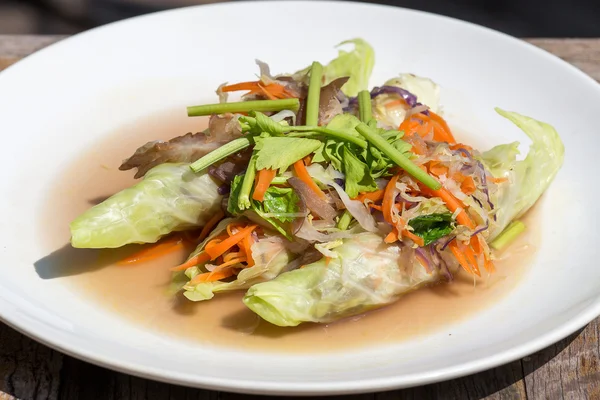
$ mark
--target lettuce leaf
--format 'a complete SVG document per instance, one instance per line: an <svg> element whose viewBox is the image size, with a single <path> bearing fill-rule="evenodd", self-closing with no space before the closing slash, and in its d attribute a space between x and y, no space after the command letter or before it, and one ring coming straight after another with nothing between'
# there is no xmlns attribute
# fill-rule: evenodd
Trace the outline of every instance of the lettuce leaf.
<svg viewBox="0 0 600 400"><path fill-rule="evenodd" d="M300 269L284 273L273 280L251 286L244 298L245 305L268 322L280 326L296 326L304 322L329 322L360 313L394 302L400 296L441 278L437 271L429 275L413 256L405 257L402 251L414 251L411 249L401 250L398 246L385 244L381 235L370 233L361 233L352 238L343 240L343 244L327 250L335 256L312 263Z"/></svg>
<svg viewBox="0 0 600 400"><path fill-rule="evenodd" d="M219 208L222 196L217 193L218 186L208 174L195 174L190 169L189 164L162 164L153 168L146 173L143 180L131 187L117 193L101 203L89 209L75 219L70 225L72 246L79 248L115 248L134 243L154 243L163 236L172 232L194 228L204 225Z"/></svg>
<svg viewBox="0 0 600 400"><path fill-rule="evenodd" d="M498 185L499 190L491 194L491 199L497 211L496 220L490 229L490 240L494 239L512 221L519 218L531 208L552 182L564 162L564 146L557 132L551 125L517 113L496 108L497 112L520 128L533 141L524 160L516 161L518 151L516 143L505 145L497 146L486 152L482 153L481 160L494 177L508 177L508 183Z"/></svg>
<svg viewBox="0 0 600 400"><path fill-rule="evenodd" d="M323 71L324 81L323 86L324 86L339 78L346 77L350 78L341 88L342 92L348 96L356 96L359 91L368 89L368 82L374 66L375 60L375 54L373 49L367 42L359 38L343 41L335 47L340 47L349 44L354 44L353 51L347 51L340 49L337 57L324 67ZM297 72L293 75L297 77L305 76L310 70L310 66Z"/></svg>

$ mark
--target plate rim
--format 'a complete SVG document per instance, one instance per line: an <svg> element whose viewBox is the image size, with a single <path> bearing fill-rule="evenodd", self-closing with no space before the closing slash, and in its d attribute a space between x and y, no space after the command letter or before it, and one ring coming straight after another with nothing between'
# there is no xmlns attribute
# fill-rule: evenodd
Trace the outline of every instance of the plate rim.
<svg viewBox="0 0 600 400"><path fill-rule="evenodd" d="M240 379L207 377L189 373L174 373L134 362L124 362L112 357L106 357L91 347L78 346L56 337L44 338L43 331L37 332L33 325L41 320L30 322L18 316L19 312L12 307L10 302L0 296L0 321L28 337L40 343L64 354L95 365L131 375L161 382L211 390L249 394L286 395L342 395L393 390L424 385L453 379L498 367L539 351L561 340L582 328L600 315L600 292L584 309L565 322L544 334L523 343L511 349L489 356L485 356L430 372L394 377L362 379L349 381L319 382L254 381ZM429 18L439 18L493 35L536 54L559 65L600 93L600 84L589 75L554 54L516 37L478 24L435 13L390 5L366 3L344 0L324 0L318 2L329 7L357 7L401 10L403 12L421 15L425 15ZM11 65L0 73L0 85L6 75L21 65L33 62L40 56L61 46L68 46L71 41L80 40L89 34L112 28L114 26L170 13L185 13L188 9L225 8L238 7L238 4L285 3L298 5L315 2L317 0L244 0L242 1L195 5L154 12L125 19L100 26L59 40L25 57Z"/></svg>

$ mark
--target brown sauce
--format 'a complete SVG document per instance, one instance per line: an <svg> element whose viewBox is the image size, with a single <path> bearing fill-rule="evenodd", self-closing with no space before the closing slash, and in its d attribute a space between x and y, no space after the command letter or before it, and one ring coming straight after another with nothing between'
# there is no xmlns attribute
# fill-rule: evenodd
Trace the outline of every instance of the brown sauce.
<svg viewBox="0 0 600 400"><path fill-rule="evenodd" d="M136 148L150 140L167 139L189 132L198 132L205 128L206 120L188 118L179 111L159 114L133 123L106 137L89 152L69 166L48 198L48 209L41 222L42 241L46 244L50 254L37 270L44 277L64 280L71 290L81 293L81 298L120 315L123 319L159 334L190 341L194 345L207 344L265 351L280 351L317 352L341 350L345 348L405 340L441 330L452 334L452 325L487 308L514 289L533 261L539 236L536 230L535 209L526 216L528 230L502 254L496 264L497 272L487 278L474 280L465 274L459 274L453 283L441 284L406 295L396 303L376 311L328 325L306 324L296 328L279 328L261 320L241 303L243 292L216 295L211 301L196 303L168 293L170 277L168 268L183 261L191 249L136 266L119 266L114 263L139 245L117 250L90 250L72 249L69 245L69 222L93 204L132 184L133 171L123 172L118 170L121 161L132 154Z"/></svg>

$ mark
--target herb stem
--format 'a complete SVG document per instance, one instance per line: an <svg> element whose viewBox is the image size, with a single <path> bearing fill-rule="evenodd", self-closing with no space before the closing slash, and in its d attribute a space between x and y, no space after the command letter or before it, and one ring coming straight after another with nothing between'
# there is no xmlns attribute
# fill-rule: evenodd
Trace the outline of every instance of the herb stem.
<svg viewBox="0 0 600 400"><path fill-rule="evenodd" d="M375 131L364 123L361 123L356 126L356 130L369 142L390 158L395 163L420 182L431 189L436 190L442 187L440 183L426 172L422 170L405 156L390 144Z"/></svg>
<svg viewBox="0 0 600 400"><path fill-rule="evenodd" d="M337 224L338 229L343 230L347 230L353 217L352 217L351 213L347 210L345 210L343 214L340 218Z"/></svg>
<svg viewBox="0 0 600 400"><path fill-rule="evenodd" d="M338 131L329 129L324 127L312 126L290 126L288 132L287 136L292 137L309 137L319 135L323 135L330 136L335 138L353 143L362 148L367 148L367 142L359 137L348 134L342 131Z"/></svg>
<svg viewBox="0 0 600 400"><path fill-rule="evenodd" d="M323 70L322 65L318 62L312 62L306 105L306 124L315 126L318 125L320 95Z"/></svg>
<svg viewBox="0 0 600 400"><path fill-rule="evenodd" d="M256 157L257 159L256 153L251 156L248 167L244 176L241 188L239 193L238 200L238 209L243 210L251 208L250 193L251 193L256 173Z"/></svg>
<svg viewBox="0 0 600 400"><path fill-rule="evenodd" d="M359 111L360 120L365 123L368 123L372 118L372 109L371 96L369 91L363 90L358 93Z"/></svg>
<svg viewBox="0 0 600 400"><path fill-rule="evenodd" d="M250 137L244 136L246 137L241 137L225 144L202 157L190 165L190 168L197 173L205 169L209 166L225 158L230 155L238 152L250 146L251 142Z"/></svg>
<svg viewBox="0 0 600 400"><path fill-rule="evenodd" d="M259 100L238 102L211 104L187 107L187 112L189 117L228 113L236 113L254 111L266 112L275 111L280 111L288 109L296 112L299 108L299 101L296 97L289 99L265 100Z"/></svg>
<svg viewBox="0 0 600 400"><path fill-rule="evenodd" d="M505 247L517 238L526 228L525 224L521 221L515 220L508 225L491 243L491 247L497 250L500 250Z"/></svg>

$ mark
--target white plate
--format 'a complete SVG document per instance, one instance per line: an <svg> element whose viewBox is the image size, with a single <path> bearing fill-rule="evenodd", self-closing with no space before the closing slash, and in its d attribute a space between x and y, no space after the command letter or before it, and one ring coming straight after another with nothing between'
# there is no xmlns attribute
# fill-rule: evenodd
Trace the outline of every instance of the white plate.
<svg viewBox="0 0 600 400"><path fill-rule="evenodd" d="M398 8L339 2L292 2L288 1L210 5L165 12L116 23L78 35L41 51L0 74L0 115L3 145L0 209L3 213L0 228L0 312L2 319L17 329L61 351L107 367L150 378L204 388L257 393L286 394L345 393L391 389L439 381L491 368L542 349L580 328L600 313L600 269L595 258L600 237L598 229L597 153L600 146L597 121L600 114L600 86L580 71L535 47L499 33L456 20ZM255 71L254 58L269 61L274 71L293 71L315 59L326 61L335 56L334 44L351 37L363 37L375 47L377 59L371 83L376 84L400 72L410 71L433 78L443 86L443 103L452 124L481 134L485 142L502 143L524 137L492 111L495 105L552 123L562 135L566 149L565 164L542 202L542 244L534 266L521 283L507 298L452 328L452 337L443 331L410 342L356 349L342 354L312 356L245 353L239 350L187 345L150 332L144 332L96 308L65 288L61 280L42 280L32 266L47 250L38 244L40 217L48 190L66 164L106 133L140 116L213 99L217 84L244 80Z"/></svg>

